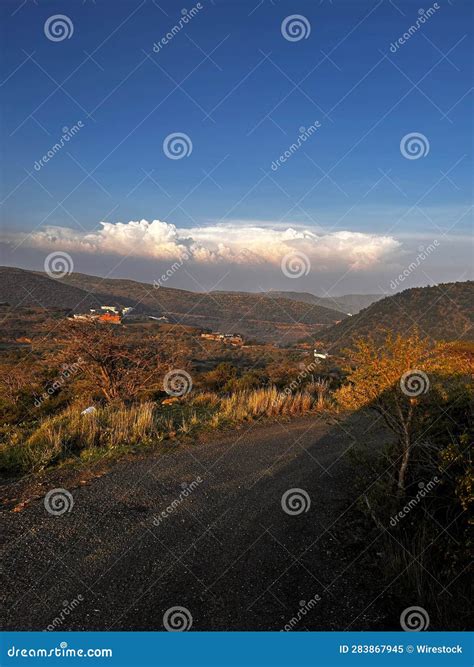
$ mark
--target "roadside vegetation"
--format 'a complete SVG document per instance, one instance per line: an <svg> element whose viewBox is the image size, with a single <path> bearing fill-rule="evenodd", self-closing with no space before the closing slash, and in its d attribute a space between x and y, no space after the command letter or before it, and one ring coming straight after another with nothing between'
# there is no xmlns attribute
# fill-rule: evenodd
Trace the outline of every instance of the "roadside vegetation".
<svg viewBox="0 0 474 667"><path fill-rule="evenodd" d="M83 414L84 404L75 404L54 415L45 418L39 422L4 426L1 433L3 441L0 453L0 464L2 469L11 473L38 471L52 465L78 458L87 461L136 449L172 443L176 438L181 438L209 430L228 427L241 423L263 418L284 418L309 414L322 409L321 397L310 389L287 395L273 387L238 392L224 397L212 392L196 393L193 398L168 405L149 401L127 405L123 403L104 404L92 412Z"/></svg>
<svg viewBox="0 0 474 667"><path fill-rule="evenodd" d="M368 538L389 587L394 581L401 601L411 600L428 611L435 627L459 629L466 625L470 609L468 578L470 560L474 472L472 456L474 346L468 342L434 343L416 333L403 336L386 332L382 345L379 336L360 339L341 357L315 363L311 349L283 349L270 345L235 347L200 339L199 330L187 327L136 325L117 326L94 323L65 322L61 319L30 335L28 346L3 350L0 371L0 469L9 477L32 473L66 463L83 464L151 447L165 450L208 431L230 428L253 421L332 413L342 420L348 412L369 410L385 422L393 437L376 451L358 447L354 452L355 490ZM165 385L169 373L177 373L177 384Z"/></svg>
<svg viewBox="0 0 474 667"><path fill-rule="evenodd" d="M338 374L313 362L310 351L281 350L272 346L253 346L243 349L201 340L198 331L187 328L167 326L117 326L91 322L84 323L74 321L46 327L45 335L35 339L28 350L11 350L0 366L0 470L9 476L39 471L66 462L86 462L132 450L155 446L166 447L180 439L205 431L259 419L284 419L325 410L330 406L329 389L339 383ZM169 372L176 374L179 385L167 384L166 377Z"/></svg>
<svg viewBox="0 0 474 667"><path fill-rule="evenodd" d="M373 550L382 554L382 573L404 608L407 600L427 610L433 629L462 629L468 627L473 605L469 594L472 551L472 513L474 474L472 442L473 426L473 345L466 343L432 344L415 333L406 338L389 334L382 346L370 338L359 341L349 355L346 383L336 392L335 398L342 409L370 409L382 418L394 435L392 444L376 453L359 448L354 454L358 480L356 492L367 523L367 544L375 540Z"/></svg>

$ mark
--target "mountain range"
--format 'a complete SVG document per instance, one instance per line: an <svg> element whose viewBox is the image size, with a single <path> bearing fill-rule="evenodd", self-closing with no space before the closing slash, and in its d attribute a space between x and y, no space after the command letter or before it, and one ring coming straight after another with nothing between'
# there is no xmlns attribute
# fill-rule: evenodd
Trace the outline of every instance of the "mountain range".
<svg viewBox="0 0 474 667"><path fill-rule="evenodd" d="M372 303L383 298L384 294L353 294L334 297L320 297L308 292L279 291L272 290L257 293L261 296L274 299L285 299L324 307L348 315L355 314ZM215 291L210 294L242 295L250 293L235 291Z"/></svg>
<svg viewBox="0 0 474 667"><path fill-rule="evenodd" d="M327 307L349 315L357 314L361 310L384 297L384 294L351 294L338 297L319 297L311 293L303 292L305 293L286 291L272 291L264 293L271 298L284 298Z"/></svg>
<svg viewBox="0 0 474 667"><path fill-rule="evenodd" d="M165 316L171 321L226 333L237 332L248 338L284 345L300 340L317 341L334 351L350 346L357 337L377 336L381 339L387 329L397 333L405 333L417 326L421 333L437 340L474 340L474 281L441 284L436 286L410 289L387 297L375 294L365 295L349 295L333 298L324 298L308 293L274 291L257 293L219 291L203 293L152 285L131 280L106 278L77 273L54 278L43 273L8 267L0 267L0 302L8 303L16 309L24 307L63 308L79 313L105 305L134 308L134 314Z"/></svg>
<svg viewBox="0 0 474 667"><path fill-rule="evenodd" d="M77 313L86 312L91 308L97 308L103 305L112 305L120 307L132 306L137 314L145 314L168 317L170 321L229 333L238 332L249 338L286 344L306 336L311 336L346 317L343 313L327 307L278 297L270 299L259 293L234 293L212 292L208 294L152 285L131 280L104 278L77 273L61 277L53 278L41 273L16 268L0 267L0 302L6 302L15 307L68 308Z"/></svg>

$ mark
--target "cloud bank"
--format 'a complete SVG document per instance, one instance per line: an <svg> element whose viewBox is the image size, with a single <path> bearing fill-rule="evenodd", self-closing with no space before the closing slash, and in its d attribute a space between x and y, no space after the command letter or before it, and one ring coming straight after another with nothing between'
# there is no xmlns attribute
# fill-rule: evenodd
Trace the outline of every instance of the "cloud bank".
<svg viewBox="0 0 474 667"><path fill-rule="evenodd" d="M265 265L280 266L283 257L293 252L303 253L310 259L312 271L328 271L339 270L368 271L389 260L400 247L400 242L390 236L348 231L338 231L315 235L311 230L288 228L284 229L241 223L218 224L189 228L178 228L174 225L158 220L149 221L141 220L124 223L101 222L101 227L96 231L84 232L64 227L46 227L28 234L16 234L10 240L20 241L29 247L47 250L60 250L72 253L85 253L91 255L114 255L173 262L189 259L198 264L225 264L254 267Z"/></svg>

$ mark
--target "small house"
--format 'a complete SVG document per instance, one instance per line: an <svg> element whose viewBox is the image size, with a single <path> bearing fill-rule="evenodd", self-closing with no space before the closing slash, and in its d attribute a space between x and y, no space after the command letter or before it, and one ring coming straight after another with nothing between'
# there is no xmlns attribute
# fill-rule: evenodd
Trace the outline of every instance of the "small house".
<svg viewBox="0 0 474 667"><path fill-rule="evenodd" d="M313 352L315 360L316 359L326 359L330 356L328 352L327 351L320 348L316 348Z"/></svg>

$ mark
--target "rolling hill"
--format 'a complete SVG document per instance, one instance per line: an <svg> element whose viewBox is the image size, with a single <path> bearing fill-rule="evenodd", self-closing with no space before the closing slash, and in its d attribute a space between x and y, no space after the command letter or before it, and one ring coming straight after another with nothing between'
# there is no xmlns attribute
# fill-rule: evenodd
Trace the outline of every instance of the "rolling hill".
<svg viewBox="0 0 474 667"><path fill-rule="evenodd" d="M333 309L280 298L269 300L259 294L214 292L207 294L165 287L154 288L151 284L119 279L104 279L79 273L75 273L60 280L65 284L79 288L91 294L106 293L113 299L119 300L127 298L148 312L155 315L165 315L172 320L185 324L227 332L238 332L248 337L279 343L287 343L301 338L301 332L316 333L342 319L343 315Z"/></svg>
<svg viewBox="0 0 474 667"><path fill-rule="evenodd" d="M101 305L133 306L136 312L159 316L166 315L171 321L226 332L238 332L247 337L283 344L312 335L342 319L344 315L330 308L276 297L269 300L260 294L238 293L199 293L164 287L154 288L151 284L119 279L108 279L77 273L61 278L51 278L44 274L15 268L0 267L0 302L7 302L14 307L68 308L76 312L86 312Z"/></svg>
<svg viewBox="0 0 474 667"><path fill-rule="evenodd" d="M384 294L352 294L335 297L319 297L311 293L284 291L272 291L264 293L269 297L276 298L284 298L322 306L330 308L346 314L356 314L361 310L384 297Z"/></svg>
<svg viewBox="0 0 474 667"><path fill-rule="evenodd" d="M330 349L335 351L350 347L355 338L372 336L382 341L384 337L384 330L388 329L396 333L406 334L417 326L421 334L435 340L474 340L474 280L465 282L447 283L434 286L409 289L378 301L355 315L321 332L319 339Z"/></svg>
<svg viewBox="0 0 474 667"><path fill-rule="evenodd" d="M91 295L76 287L54 280L43 274L16 268L0 267L0 302L5 302L16 308L23 307L55 308L59 307L78 311L86 311L90 308L96 308L100 303L101 295Z"/></svg>

